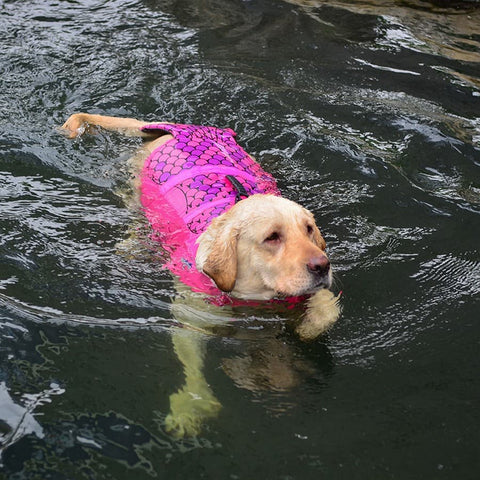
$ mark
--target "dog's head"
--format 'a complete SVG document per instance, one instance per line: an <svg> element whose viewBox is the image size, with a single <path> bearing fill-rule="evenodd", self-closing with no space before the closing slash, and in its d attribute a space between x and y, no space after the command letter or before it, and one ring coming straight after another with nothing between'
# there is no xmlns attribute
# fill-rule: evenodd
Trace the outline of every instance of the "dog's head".
<svg viewBox="0 0 480 480"><path fill-rule="evenodd" d="M329 288L332 281L330 262L325 252L326 244L310 212L296 203L281 197L269 195L254 195L239 202L224 214L214 220L204 233L198 239L199 246L196 259L197 268L212 278L220 290L231 292L236 297L255 299L268 299L277 296L296 296L312 293L322 288Z"/></svg>

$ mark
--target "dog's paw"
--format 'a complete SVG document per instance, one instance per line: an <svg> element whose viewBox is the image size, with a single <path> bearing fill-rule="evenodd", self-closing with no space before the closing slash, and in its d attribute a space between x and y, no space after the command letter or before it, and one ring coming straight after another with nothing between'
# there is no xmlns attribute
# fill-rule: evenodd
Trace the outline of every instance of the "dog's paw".
<svg viewBox="0 0 480 480"><path fill-rule="evenodd" d="M201 431L201 419L192 416L186 413L182 414L175 414L171 413L167 415L165 422L165 427L168 434L177 439L189 437L195 437L199 435Z"/></svg>
<svg viewBox="0 0 480 480"><path fill-rule="evenodd" d="M60 128L60 132L64 133L67 137L72 139L82 135L87 129L87 123L85 118L85 114L81 113L77 113L70 116L67 120Z"/></svg>
<svg viewBox="0 0 480 480"><path fill-rule="evenodd" d="M205 391L201 396L184 389L170 396L170 411L165 420L165 425L167 433L176 438L193 437L200 435L203 422L209 418L215 417L221 409L221 405L211 393Z"/></svg>
<svg viewBox="0 0 480 480"><path fill-rule="evenodd" d="M296 326L295 331L302 341L312 341L325 332L336 322L340 314L340 308L339 301L340 295L336 296L329 290L323 289L314 294L308 301L306 312L299 324Z"/></svg>

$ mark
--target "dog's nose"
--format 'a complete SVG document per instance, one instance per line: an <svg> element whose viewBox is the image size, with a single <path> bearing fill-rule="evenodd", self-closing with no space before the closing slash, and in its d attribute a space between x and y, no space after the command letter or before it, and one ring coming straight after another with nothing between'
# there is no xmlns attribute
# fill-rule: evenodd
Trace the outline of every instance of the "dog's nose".
<svg viewBox="0 0 480 480"><path fill-rule="evenodd" d="M330 262L324 254L320 256L316 256L311 258L307 265L309 271L314 274L320 275L324 275L328 273L330 268Z"/></svg>

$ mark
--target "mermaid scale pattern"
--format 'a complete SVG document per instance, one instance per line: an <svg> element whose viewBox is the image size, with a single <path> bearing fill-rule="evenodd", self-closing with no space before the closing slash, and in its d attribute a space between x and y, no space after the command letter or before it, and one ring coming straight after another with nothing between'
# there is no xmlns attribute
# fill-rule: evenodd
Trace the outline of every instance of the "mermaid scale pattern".
<svg viewBox="0 0 480 480"><path fill-rule="evenodd" d="M194 234L201 234L212 219L220 215L235 203L237 192L225 176L232 175L242 184L248 194L263 193L279 194L276 184L272 176L265 172L235 141L236 134L230 129L221 129L214 127L187 125L175 125L161 123L143 126L142 131L158 130L172 134L173 138L151 154L145 165L144 175L148 175L160 188L162 195L166 198L175 198L175 211L185 220L187 228Z"/></svg>

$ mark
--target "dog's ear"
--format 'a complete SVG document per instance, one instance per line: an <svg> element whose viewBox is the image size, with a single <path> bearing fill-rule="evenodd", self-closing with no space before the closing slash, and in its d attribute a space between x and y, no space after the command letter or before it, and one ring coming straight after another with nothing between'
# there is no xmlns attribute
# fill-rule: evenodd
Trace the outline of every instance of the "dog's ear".
<svg viewBox="0 0 480 480"><path fill-rule="evenodd" d="M231 224L228 213L218 218L214 219L212 223L204 234L198 239L199 247L197 254L197 268L202 271L212 279L220 290L227 292L232 291L235 285L237 272L237 231Z"/></svg>

